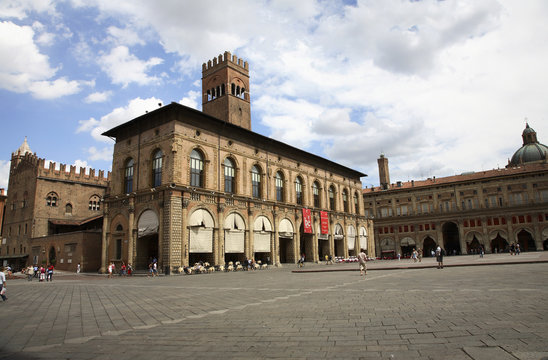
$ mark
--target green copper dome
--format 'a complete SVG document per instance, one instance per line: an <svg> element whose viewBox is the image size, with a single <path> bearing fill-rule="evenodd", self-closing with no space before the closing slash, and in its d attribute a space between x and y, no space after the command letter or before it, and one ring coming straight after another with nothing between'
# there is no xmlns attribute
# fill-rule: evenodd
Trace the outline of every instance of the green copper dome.
<svg viewBox="0 0 548 360"><path fill-rule="evenodd" d="M523 142L523 146L516 151L509 162L509 166L516 166L521 164L533 162L546 161L548 154L548 147L542 144L537 141L536 133L527 123L525 128L522 134Z"/></svg>

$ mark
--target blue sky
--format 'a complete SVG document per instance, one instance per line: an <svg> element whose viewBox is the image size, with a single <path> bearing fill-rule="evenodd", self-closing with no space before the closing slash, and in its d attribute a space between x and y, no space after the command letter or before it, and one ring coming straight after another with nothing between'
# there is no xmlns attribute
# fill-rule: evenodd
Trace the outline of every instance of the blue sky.
<svg viewBox="0 0 548 360"><path fill-rule="evenodd" d="M388 156L392 181L438 177L505 166L509 157L519 148L526 117L542 143L548 144L548 40L548 3L544 1L410 1L396 0L362 1L230 1L120 0L0 1L0 98L3 140L0 144L0 187L7 188L10 157L27 136L31 150L47 160L110 171L113 141L100 135L104 131L156 107L158 103L179 102L201 110L201 64L227 50L250 62L252 130L369 174L363 181L364 186L378 185L377 158L381 152Z"/></svg>

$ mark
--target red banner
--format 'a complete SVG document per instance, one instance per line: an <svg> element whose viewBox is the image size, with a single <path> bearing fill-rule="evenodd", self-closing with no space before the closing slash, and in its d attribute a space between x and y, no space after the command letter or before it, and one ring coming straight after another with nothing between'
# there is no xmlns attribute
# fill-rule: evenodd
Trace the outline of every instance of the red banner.
<svg viewBox="0 0 548 360"><path fill-rule="evenodd" d="M328 213L325 211L320 211L321 230L321 234L328 234L329 232L328 217Z"/></svg>
<svg viewBox="0 0 548 360"><path fill-rule="evenodd" d="M303 208L303 223L304 233L313 233L312 227L311 216L311 210L309 209Z"/></svg>

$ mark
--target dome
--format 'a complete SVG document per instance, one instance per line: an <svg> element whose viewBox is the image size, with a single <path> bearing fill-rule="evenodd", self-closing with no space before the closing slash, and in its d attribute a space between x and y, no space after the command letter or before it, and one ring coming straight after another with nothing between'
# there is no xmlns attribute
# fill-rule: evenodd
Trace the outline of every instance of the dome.
<svg viewBox="0 0 548 360"><path fill-rule="evenodd" d="M523 142L523 146L516 151L509 162L508 166L516 166L521 164L533 162L546 161L548 154L548 147L542 144L537 141L536 132L526 124L526 127L522 133Z"/></svg>

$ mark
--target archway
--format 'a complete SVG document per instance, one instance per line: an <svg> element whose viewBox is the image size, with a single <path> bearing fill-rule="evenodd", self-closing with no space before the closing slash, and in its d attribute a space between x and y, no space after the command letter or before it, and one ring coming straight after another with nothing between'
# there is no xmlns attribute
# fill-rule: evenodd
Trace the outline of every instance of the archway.
<svg viewBox="0 0 548 360"><path fill-rule="evenodd" d="M287 219L282 219L279 225L279 233L278 231L279 239L279 247L280 263L296 263L293 244L294 238L294 231L293 224Z"/></svg>
<svg viewBox="0 0 548 360"><path fill-rule="evenodd" d="M306 261L313 261L314 257L313 250L313 239L314 241L313 233L305 233L304 230L304 222L302 222L300 226L300 230L299 253L299 259L302 254L305 254L305 257Z"/></svg>
<svg viewBox="0 0 548 360"><path fill-rule="evenodd" d="M428 257L435 256L432 254L435 254L435 250L437 247L436 242L429 236L428 236L424 239L423 246L423 255L424 257Z"/></svg>
<svg viewBox="0 0 548 360"><path fill-rule="evenodd" d="M401 255L403 258L407 258L411 257L413 250L417 249L416 248L416 245L414 240L413 239L409 237L404 237L400 242L401 251Z"/></svg>
<svg viewBox="0 0 548 360"><path fill-rule="evenodd" d="M270 264L273 263L274 259L271 252L271 241L272 227L271 223L268 218L264 216L260 216L256 218L254 223L253 232L254 240L253 238L255 260Z"/></svg>
<svg viewBox="0 0 548 360"><path fill-rule="evenodd" d="M208 211L204 209L196 209L191 215L189 219L190 236L189 249L189 264L192 265L201 261L216 265L214 261L213 250L213 230L215 226L214 219Z"/></svg>
<svg viewBox="0 0 548 360"><path fill-rule="evenodd" d="M508 247L508 242L499 234L501 233L497 233L496 237L491 241L491 248L493 253L499 253L507 251Z"/></svg>
<svg viewBox="0 0 548 360"><path fill-rule="evenodd" d="M139 216L138 227L138 234L136 244L136 251L135 262L132 266L137 270L144 270L148 269L148 265L153 262L154 259L158 260L158 233L159 223L158 218L155 212L151 210L146 210Z"/></svg>
<svg viewBox="0 0 548 360"><path fill-rule="evenodd" d="M534 240L532 236L527 230L523 229L522 229L517 235L518 242L520 246L520 250L523 251L536 251L536 245Z"/></svg>
<svg viewBox="0 0 548 360"><path fill-rule="evenodd" d="M348 255L351 256L355 256L357 255L356 248L356 231L354 226L352 225L348 225L347 228L347 239Z"/></svg>
<svg viewBox="0 0 548 360"><path fill-rule="evenodd" d="M51 246L49 252L48 260L48 264L52 264L55 265L56 263L56 254L55 247L53 246Z"/></svg>
<svg viewBox="0 0 548 360"><path fill-rule="evenodd" d="M382 259L391 259L395 258L396 254L395 253L395 243L393 239L391 238L385 238L380 241L381 260Z"/></svg>
<svg viewBox="0 0 548 360"><path fill-rule="evenodd" d="M444 241L445 250L447 255L461 254L460 241L458 226L452 222L448 222L443 225L442 230L443 237Z"/></svg>
<svg viewBox="0 0 548 360"><path fill-rule="evenodd" d="M482 235L481 234L474 231L470 232L466 235L466 249L468 254L478 254L480 253L482 248L483 248L481 240L482 239Z"/></svg>
<svg viewBox="0 0 548 360"><path fill-rule="evenodd" d="M245 255L245 231L246 229L244 220L240 214L232 213L225 218L224 225L224 242L225 264L231 261L235 262L239 261L243 263L246 260Z"/></svg>
<svg viewBox="0 0 548 360"><path fill-rule="evenodd" d="M319 258L320 260L324 260L326 256L331 256L329 246L329 235L328 233L322 234L321 229L319 221L316 225L316 230L318 245L318 252Z"/></svg>
<svg viewBox="0 0 548 360"><path fill-rule="evenodd" d="M344 251L344 232L342 227L339 223L335 225L334 238L335 257L343 257L345 256Z"/></svg>

